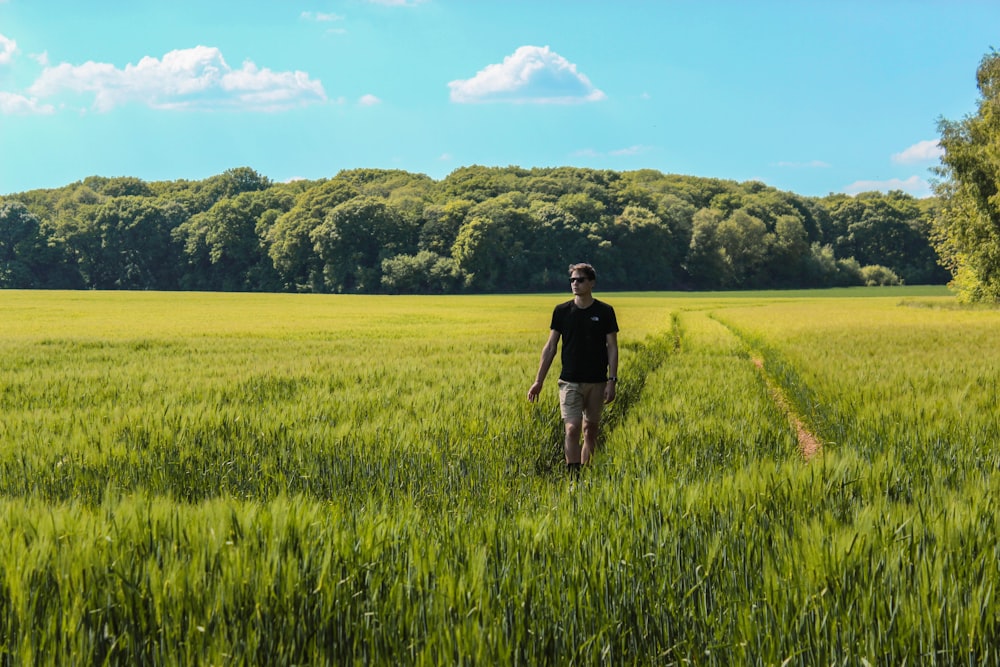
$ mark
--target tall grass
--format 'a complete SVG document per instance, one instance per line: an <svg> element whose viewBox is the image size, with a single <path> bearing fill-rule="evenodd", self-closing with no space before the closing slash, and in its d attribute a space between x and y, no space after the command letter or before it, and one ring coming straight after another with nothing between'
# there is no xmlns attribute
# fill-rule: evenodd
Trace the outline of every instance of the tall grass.
<svg viewBox="0 0 1000 667"><path fill-rule="evenodd" d="M620 398L609 410L595 465L576 482L563 477L554 381L548 383L538 406L525 401L556 296L404 298L244 295L0 293L6 317L0 323L0 525L0 661L6 664L738 664L997 664L1000 546L995 517L998 486L993 417L980 413L996 380L996 313L908 307L878 291L842 294L608 295L623 328ZM750 356L756 355L824 441L823 456L805 463L798 454L795 433Z"/></svg>

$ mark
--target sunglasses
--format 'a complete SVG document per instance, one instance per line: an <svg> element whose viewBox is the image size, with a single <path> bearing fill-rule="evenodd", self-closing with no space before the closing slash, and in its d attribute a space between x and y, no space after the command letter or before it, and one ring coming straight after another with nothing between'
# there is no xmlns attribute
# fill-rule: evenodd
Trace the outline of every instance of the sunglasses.
<svg viewBox="0 0 1000 667"><path fill-rule="evenodd" d="M583 277L572 277L568 280L572 283L584 282L590 279Z"/></svg>

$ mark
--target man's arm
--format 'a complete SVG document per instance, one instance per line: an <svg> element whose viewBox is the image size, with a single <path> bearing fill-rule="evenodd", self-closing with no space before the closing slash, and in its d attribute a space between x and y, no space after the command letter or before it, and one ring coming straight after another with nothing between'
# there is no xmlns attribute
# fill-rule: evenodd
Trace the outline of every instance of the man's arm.
<svg viewBox="0 0 1000 667"><path fill-rule="evenodd" d="M606 334L606 342L609 366L609 378L616 378L607 382L604 393L604 399L605 403L609 403L613 401L616 395L618 367L618 360L619 354L617 340L617 332Z"/></svg>
<svg viewBox="0 0 1000 667"><path fill-rule="evenodd" d="M544 381L554 359L557 351L560 337L560 332L552 329L548 339L543 347L539 367L535 381L529 389L527 396L530 402L536 401L542 388Z"/></svg>

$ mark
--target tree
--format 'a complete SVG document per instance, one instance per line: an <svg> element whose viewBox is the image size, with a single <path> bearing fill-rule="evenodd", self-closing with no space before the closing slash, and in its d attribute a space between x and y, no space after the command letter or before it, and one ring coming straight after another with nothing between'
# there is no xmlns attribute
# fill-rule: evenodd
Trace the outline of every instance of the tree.
<svg viewBox="0 0 1000 667"><path fill-rule="evenodd" d="M728 282L727 265L718 235L718 229L722 221L722 215L720 211L710 208L702 208L694 214L691 237L687 254L684 264L684 268L694 285L701 288L717 288Z"/></svg>
<svg viewBox="0 0 1000 667"><path fill-rule="evenodd" d="M670 230L674 238L673 243L672 262L679 265L683 260L692 235L693 223L693 217L697 209L687 201L673 194L665 194L659 200L656 212L659 217Z"/></svg>
<svg viewBox="0 0 1000 667"><path fill-rule="evenodd" d="M183 219L185 212L183 208L172 202L136 196L125 196L111 199L102 204L82 210L73 229L68 230L67 243L78 259L80 270L88 287L98 289L177 289L181 264L179 244L173 240L171 232Z"/></svg>
<svg viewBox="0 0 1000 667"><path fill-rule="evenodd" d="M520 192L510 192L485 201L472 208L456 239L452 249L452 255L467 280L467 287L482 291L517 290L529 288L532 269L538 265L537 257L530 252L533 234L537 227L537 222L531 215L526 197Z"/></svg>
<svg viewBox="0 0 1000 667"><path fill-rule="evenodd" d="M625 287L632 289L666 289L674 285L674 241L672 231L656 214L644 207L633 205L627 205L619 216L615 218L613 243L626 272Z"/></svg>
<svg viewBox="0 0 1000 667"><path fill-rule="evenodd" d="M265 289L280 290L280 281L266 250L264 238L275 217L291 208L292 195L271 190L244 192L232 198L222 199L206 212L195 215L174 230L173 236L183 244L187 268L181 284L186 288L231 291L241 291Z"/></svg>
<svg viewBox="0 0 1000 667"><path fill-rule="evenodd" d="M358 190L360 194L373 197L387 199L413 197L421 199L428 195L433 187L433 180L423 174L415 174L401 170L394 170L363 168L349 170L343 170L338 173L334 180L346 182L350 184Z"/></svg>
<svg viewBox="0 0 1000 667"><path fill-rule="evenodd" d="M206 179L213 184L217 201L226 198L234 197L239 194L249 192L259 191L268 189L272 185L271 180L248 167L240 167L227 170L220 175Z"/></svg>
<svg viewBox="0 0 1000 667"><path fill-rule="evenodd" d="M891 269L878 265L871 265L862 267L861 272L861 276L866 286L876 286L899 285L904 283Z"/></svg>
<svg viewBox="0 0 1000 667"><path fill-rule="evenodd" d="M324 291L323 264L315 249L315 243L311 236L314 230L321 225L327 214L339 205L359 195L359 191L353 185L337 179L320 183L298 195L292 209L278 218L266 233L265 240L274 265L280 276L285 289L299 291Z"/></svg>
<svg viewBox="0 0 1000 667"><path fill-rule="evenodd" d="M589 224L598 223L605 213L606 209L605 205L600 201L584 193L571 193L561 196L557 203L559 207L563 209L573 216L580 224Z"/></svg>
<svg viewBox="0 0 1000 667"><path fill-rule="evenodd" d="M835 246L840 257L854 257L861 265L881 265L889 268L908 282L918 283L943 282L944 277L937 269L937 256L929 241L923 213L915 198L900 191L893 191L886 194L879 192L866 192L853 197L841 197L830 201L830 210L836 235Z"/></svg>
<svg viewBox="0 0 1000 667"><path fill-rule="evenodd" d="M150 187L145 181L135 177L123 177L109 178L93 176L84 179L83 185L107 197L136 196L147 197L152 195Z"/></svg>
<svg viewBox="0 0 1000 667"><path fill-rule="evenodd" d="M817 214L818 206L804 198L789 192L783 192L763 185L758 182L752 182L742 186L749 192L741 198L741 208L751 215L763 221L770 231L775 231L779 218L790 216L797 218L806 234L808 243L819 240L822 235L821 225Z"/></svg>
<svg viewBox="0 0 1000 667"><path fill-rule="evenodd" d="M831 244L822 245L815 241L810 247L810 253L805 263L803 279L803 285L809 287L829 287L837 284L838 266L833 248Z"/></svg>
<svg viewBox="0 0 1000 667"><path fill-rule="evenodd" d="M810 256L810 246L805 228L800 219L794 215L781 215L775 222L774 242L769 263L769 271L773 280L778 286L789 287L801 282L805 273L805 265Z"/></svg>
<svg viewBox="0 0 1000 667"><path fill-rule="evenodd" d="M335 292L377 292L381 284L383 260L415 251L418 227L380 199L360 196L336 206L310 235L317 255L322 263L325 290Z"/></svg>
<svg viewBox="0 0 1000 667"><path fill-rule="evenodd" d="M729 281L722 286L729 287L757 287L762 286L761 272L774 240L774 235L769 233L764 222L739 209L719 224L716 234L727 268L726 276Z"/></svg>
<svg viewBox="0 0 1000 667"><path fill-rule="evenodd" d="M463 199L453 199L442 205L430 205L423 210L424 222L419 234L419 246L421 250L425 250L443 256L450 255L451 249L470 209L475 205L474 201Z"/></svg>
<svg viewBox="0 0 1000 667"><path fill-rule="evenodd" d="M29 212L25 206L18 202L0 202L0 288L28 289L33 288L66 286L50 284L48 278L59 259L58 250L49 246L46 236L37 217Z"/></svg>
<svg viewBox="0 0 1000 667"><path fill-rule="evenodd" d="M594 249L588 234L591 225L583 224L571 213L559 205L533 200L530 207L531 222L527 250L533 260L528 272L528 278L524 285L525 289L550 290L564 290L568 265L581 261L596 261Z"/></svg>
<svg viewBox="0 0 1000 667"><path fill-rule="evenodd" d="M629 207L636 207L651 210L655 209L657 196L655 192L630 180L623 179L616 182L611 189L614 213L619 214Z"/></svg>
<svg viewBox="0 0 1000 667"><path fill-rule="evenodd" d="M960 299L967 301L1000 301L1000 53L993 50L982 58L977 71L977 83L980 94L978 113L959 121L940 120L938 125L941 135L940 144L944 150L939 175L943 178L936 187L936 192L944 202L934 222L934 244L944 263L954 274L952 285L958 290Z"/></svg>
<svg viewBox="0 0 1000 667"><path fill-rule="evenodd" d="M415 255L399 255L382 261L382 286L385 292L408 294L443 294L453 292L460 284L460 272L454 259L441 256L429 251L422 250Z"/></svg>
<svg viewBox="0 0 1000 667"><path fill-rule="evenodd" d="M438 186L438 193L446 200L459 198L481 202L518 189L517 180L531 173L517 167L497 168L474 165L457 169L448 175Z"/></svg>

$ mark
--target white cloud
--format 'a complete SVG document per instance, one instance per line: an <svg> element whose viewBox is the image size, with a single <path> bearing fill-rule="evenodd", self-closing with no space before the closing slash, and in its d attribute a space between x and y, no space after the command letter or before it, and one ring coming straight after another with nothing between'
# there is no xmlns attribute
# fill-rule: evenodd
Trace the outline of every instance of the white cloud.
<svg viewBox="0 0 1000 667"><path fill-rule="evenodd" d="M15 41L1 34L0 35L0 65L5 65L10 63L17 50L17 45Z"/></svg>
<svg viewBox="0 0 1000 667"><path fill-rule="evenodd" d="M939 140L925 140L911 146L903 151L892 156L892 162L899 164L912 164L932 161L944 156L944 150L940 145Z"/></svg>
<svg viewBox="0 0 1000 667"><path fill-rule="evenodd" d="M438 159L439 161L446 162L453 160L453 156L449 153L446 152L441 154Z"/></svg>
<svg viewBox="0 0 1000 667"><path fill-rule="evenodd" d="M601 152L591 148L587 148L574 151L571 155L572 157L595 158L610 156L618 157L639 155L650 151L654 147L643 145L634 145L629 147Z"/></svg>
<svg viewBox="0 0 1000 667"><path fill-rule="evenodd" d="M383 101L376 96L371 94L365 94L358 100L358 104L362 106L374 106L379 104Z"/></svg>
<svg viewBox="0 0 1000 667"><path fill-rule="evenodd" d="M301 19L318 22L329 22L341 20L345 17L331 13L304 11L300 15Z"/></svg>
<svg viewBox="0 0 1000 667"><path fill-rule="evenodd" d="M578 72L576 66L547 47L521 46L500 64L492 64L481 70L471 79L451 81L448 85L451 89L450 100L457 103L503 102L511 103L577 103L603 100L607 95L593 86L586 76Z"/></svg>
<svg viewBox="0 0 1000 667"><path fill-rule="evenodd" d="M636 145L625 148L608 151L610 156L629 156L641 154L649 151L652 147L641 145Z"/></svg>
<svg viewBox="0 0 1000 667"><path fill-rule="evenodd" d="M369 3L386 6L399 7L410 7L419 5L427 0L367 0Z"/></svg>
<svg viewBox="0 0 1000 667"><path fill-rule="evenodd" d="M329 23L344 20L344 16L331 13L304 11L299 15L301 19L308 21L320 23ZM342 27L332 27L325 30L326 34L346 34L347 30Z"/></svg>
<svg viewBox="0 0 1000 667"><path fill-rule="evenodd" d="M29 97L18 93L4 91L0 91L0 116L7 115L22 115L51 114L56 110L52 105L40 103L36 96ZM18 50L16 41L0 33L0 66L9 65Z"/></svg>
<svg viewBox="0 0 1000 667"><path fill-rule="evenodd" d="M801 169L804 168L829 168L831 164L818 160L811 160L813 161L801 162L795 162L785 161L777 162L774 166L785 168Z"/></svg>
<svg viewBox="0 0 1000 667"><path fill-rule="evenodd" d="M918 176L912 176L904 180L896 178L881 181L869 180L859 180L847 186L842 190L847 194L854 195L864 192L877 191L887 192L893 190L900 190L916 197L926 197L931 196L932 190L929 182Z"/></svg>
<svg viewBox="0 0 1000 667"><path fill-rule="evenodd" d="M49 114L54 113L55 109L51 105L45 104L39 104L37 100L28 98L21 95L0 91L0 115L8 115Z"/></svg>
<svg viewBox="0 0 1000 667"><path fill-rule="evenodd" d="M240 69L231 69L217 48L199 46L195 48L171 51L159 59L147 55L134 65L129 63L122 70L111 64L90 62L78 66L65 63L46 68L29 89L29 93L38 97L51 97L70 92L93 97L93 107L100 111L108 111L118 106L134 102L161 109L240 109L258 111L275 111L325 101L326 97L321 83L310 79L305 72L275 72L246 60Z"/></svg>
<svg viewBox="0 0 1000 667"><path fill-rule="evenodd" d="M47 67L49 64L49 59L47 51L43 51L42 53L36 54L31 54L30 57L36 62L43 67Z"/></svg>

